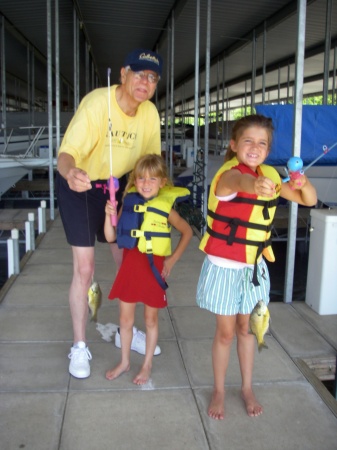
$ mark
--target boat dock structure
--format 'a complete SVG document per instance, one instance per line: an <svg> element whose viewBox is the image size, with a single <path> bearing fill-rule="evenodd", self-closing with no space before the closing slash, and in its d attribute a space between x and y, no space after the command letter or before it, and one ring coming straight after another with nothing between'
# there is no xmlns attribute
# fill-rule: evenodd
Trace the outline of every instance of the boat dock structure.
<svg viewBox="0 0 337 450"><path fill-rule="evenodd" d="M96 247L96 278L103 292L103 303L98 312L98 323L87 323L88 345L92 354L91 375L86 379L75 379L68 372L68 355L72 342L72 329L68 301L68 292L72 271L71 249L66 241L62 224L57 210L55 220L49 222L47 232L40 236L35 250L26 257L19 274L10 277L0 292L0 416L1 450L52 450L124 450L245 450L337 450L337 402L322 381L322 370L333 379L337 346L337 315L319 315L304 302L270 302L271 326L266 338L268 348L255 355L254 390L265 411L261 416L253 418L247 416L240 394L241 377L234 344L226 381L226 418L220 422L207 417L207 407L212 389L212 343L215 327L215 315L199 309L195 301L196 286L204 255L198 248L199 236L195 233L189 246L168 280L168 307L160 311L159 334L160 355L154 357L152 375L149 383L141 387L133 384L132 379L139 369L143 356L131 351L131 371L112 381L105 380L105 372L120 360L120 350L114 346L114 337L118 324L118 303L108 300L107 296L114 278L115 268L108 245L101 244ZM136 326L144 331L141 305L136 310Z"/></svg>

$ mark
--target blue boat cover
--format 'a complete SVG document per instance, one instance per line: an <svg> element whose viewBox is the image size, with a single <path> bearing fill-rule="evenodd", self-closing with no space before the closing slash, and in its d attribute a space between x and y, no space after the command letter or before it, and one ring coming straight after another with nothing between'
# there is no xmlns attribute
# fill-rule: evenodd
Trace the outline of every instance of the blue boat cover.
<svg viewBox="0 0 337 450"><path fill-rule="evenodd" d="M315 105L316 106L303 105L302 116L302 128L300 156L304 163L304 167L308 165L324 152L324 146L331 148L335 143L336 146L333 148L315 163L315 166L332 166L337 165L337 110L337 106ZM293 154L292 148L293 144L294 105L259 105L255 107L257 113L271 118L275 129L273 139L272 148L266 162L272 166L286 165L288 160Z"/></svg>

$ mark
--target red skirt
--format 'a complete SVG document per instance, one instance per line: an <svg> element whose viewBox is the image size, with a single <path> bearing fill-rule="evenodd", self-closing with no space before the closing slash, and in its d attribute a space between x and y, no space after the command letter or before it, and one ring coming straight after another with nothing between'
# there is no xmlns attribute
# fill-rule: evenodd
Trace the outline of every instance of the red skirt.
<svg viewBox="0 0 337 450"><path fill-rule="evenodd" d="M108 298L112 300L117 298L125 302L132 303L141 302L151 307L158 308L163 308L167 306L167 300L165 291L161 288L152 271L147 255L140 252L136 246L134 249L124 249L123 256L123 260L114 282ZM165 257L154 255L154 263L161 274Z"/></svg>

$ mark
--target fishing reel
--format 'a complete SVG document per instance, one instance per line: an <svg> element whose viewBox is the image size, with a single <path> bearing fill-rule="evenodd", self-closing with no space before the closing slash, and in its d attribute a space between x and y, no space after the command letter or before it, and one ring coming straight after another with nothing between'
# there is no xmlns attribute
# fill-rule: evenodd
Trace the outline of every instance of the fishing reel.
<svg viewBox="0 0 337 450"><path fill-rule="evenodd" d="M115 177L110 177L107 181L107 187L109 190L110 192L110 184L113 183L113 188L115 192L119 190L119 179Z"/></svg>
<svg viewBox="0 0 337 450"><path fill-rule="evenodd" d="M282 180L283 183L287 182L291 180L293 181L298 179L299 178L304 174L303 165L303 161L300 157L296 157L294 156L289 159L287 163L287 167L285 169L287 176L287 177Z"/></svg>

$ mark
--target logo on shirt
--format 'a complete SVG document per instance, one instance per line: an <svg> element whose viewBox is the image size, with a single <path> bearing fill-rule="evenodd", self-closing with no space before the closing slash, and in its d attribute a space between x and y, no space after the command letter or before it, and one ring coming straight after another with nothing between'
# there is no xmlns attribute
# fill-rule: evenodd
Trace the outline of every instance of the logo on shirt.
<svg viewBox="0 0 337 450"><path fill-rule="evenodd" d="M116 144L120 144L125 143L129 141L135 141L137 137L137 133L132 132L128 132L121 130L117 130L115 131L111 130L111 137L113 138L113 142ZM109 136L109 132L108 130L106 137L108 138Z"/></svg>

